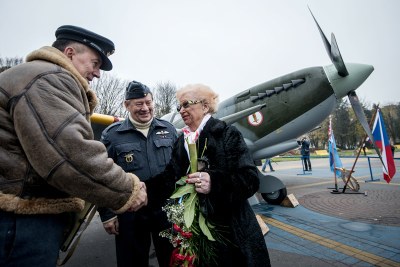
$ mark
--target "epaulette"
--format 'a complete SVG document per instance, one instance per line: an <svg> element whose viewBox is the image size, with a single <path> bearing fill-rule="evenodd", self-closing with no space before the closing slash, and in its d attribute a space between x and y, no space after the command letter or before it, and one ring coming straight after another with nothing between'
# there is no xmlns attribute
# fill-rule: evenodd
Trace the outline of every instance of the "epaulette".
<svg viewBox="0 0 400 267"><path fill-rule="evenodd" d="M118 126L124 122L123 119L122 121L118 121L113 123L105 128L103 131L103 133L107 133L109 130L117 126Z"/></svg>

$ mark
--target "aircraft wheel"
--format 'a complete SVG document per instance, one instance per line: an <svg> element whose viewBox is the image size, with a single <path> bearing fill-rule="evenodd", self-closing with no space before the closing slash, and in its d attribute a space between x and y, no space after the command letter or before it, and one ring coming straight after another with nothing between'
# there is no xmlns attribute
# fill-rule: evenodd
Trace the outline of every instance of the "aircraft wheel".
<svg viewBox="0 0 400 267"><path fill-rule="evenodd" d="M274 192L268 193L261 193L262 198L269 204L278 205L284 200L287 195L287 191L286 188L283 188L279 190Z"/></svg>

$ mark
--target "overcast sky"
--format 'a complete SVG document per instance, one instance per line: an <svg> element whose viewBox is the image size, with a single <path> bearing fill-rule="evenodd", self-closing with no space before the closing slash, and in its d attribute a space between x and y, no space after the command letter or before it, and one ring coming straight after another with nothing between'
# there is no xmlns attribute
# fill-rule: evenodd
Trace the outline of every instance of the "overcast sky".
<svg viewBox="0 0 400 267"><path fill-rule="evenodd" d="M375 70L356 92L361 100L369 104L375 103L386 104L400 102L400 25L400 0L281 0L277 1L259 0L132 0L128 1L78 0L61 1L51 0L1 0L0 47L0 57L24 57L30 52L45 45L51 45L55 38L54 33L59 26L69 24L84 27L109 38L116 44L116 53L110 57L115 67L110 73L123 79L140 81L152 87L161 82L171 82L179 87L191 83L203 83L212 87L220 96L221 100L261 83L306 67L330 65L331 63L314 22L308 10L309 5L328 39L334 31L344 62L361 63L373 65Z"/></svg>

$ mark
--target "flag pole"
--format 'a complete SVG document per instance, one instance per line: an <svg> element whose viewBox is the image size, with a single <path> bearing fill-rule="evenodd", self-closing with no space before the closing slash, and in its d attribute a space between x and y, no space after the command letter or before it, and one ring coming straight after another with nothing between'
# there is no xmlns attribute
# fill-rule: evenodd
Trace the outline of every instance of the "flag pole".
<svg viewBox="0 0 400 267"><path fill-rule="evenodd" d="M337 193L335 192L339 192L337 185L336 169L335 159L333 159L333 171L335 179L335 190L332 190L332 192Z"/></svg>
<svg viewBox="0 0 400 267"><path fill-rule="evenodd" d="M337 172L336 168L335 159L333 159L334 173L335 188L336 189L331 191L335 193L340 191L338 191L337 177L336 170Z"/></svg>
<svg viewBox="0 0 400 267"><path fill-rule="evenodd" d="M334 178L335 188L336 189L332 190L332 193L336 193L339 192L338 189L337 178L336 169L336 165L334 153L332 157L333 159L334 174ZM329 141L332 134L333 128L332 130L332 125L331 120L332 116L330 114L329 119L329 127L330 131L329 132L329 137L328 139ZM332 144L330 144L331 149L333 148ZM329 142L328 140L328 144L329 146ZM331 150L330 153L332 152Z"/></svg>
<svg viewBox="0 0 400 267"><path fill-rule="evenodd" d="M357 162L362 149L362 146L365 142L368 136L366 133L360 144L360 148L359 149L354 163L350 172L349 173L342 191L342 193L345 193L346 188L348 183L350 180L351 176L354 171L355 166ZM375 117L379 108L379 103L376 108L375 112L372 117L370 123L369 127L371 128L372 125L375 119Z"/></svg>

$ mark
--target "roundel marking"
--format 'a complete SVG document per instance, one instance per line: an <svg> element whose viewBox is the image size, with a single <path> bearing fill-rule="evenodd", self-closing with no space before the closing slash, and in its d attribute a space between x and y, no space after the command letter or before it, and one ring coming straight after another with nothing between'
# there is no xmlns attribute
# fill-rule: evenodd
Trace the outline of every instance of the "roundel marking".
<svg viewBox="0 0 400 267"><path fill-rule="evenodd" d="M247 119L249 124L252 126L258 126L262 123L264 118L263 117L262 113L258 111L256 113L249 115Z"/></svg>

